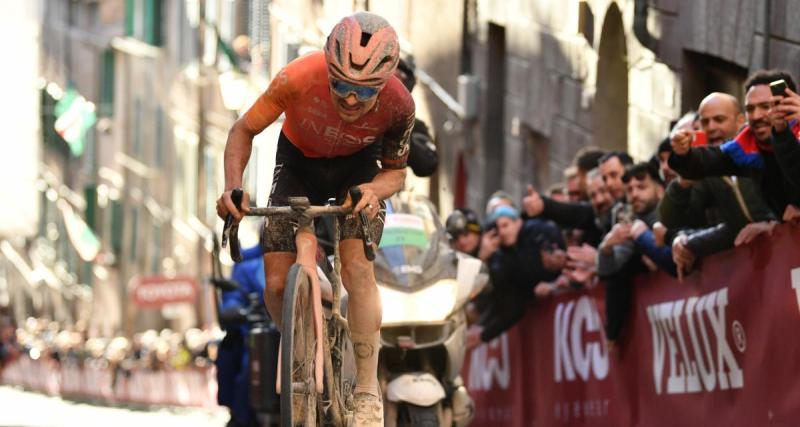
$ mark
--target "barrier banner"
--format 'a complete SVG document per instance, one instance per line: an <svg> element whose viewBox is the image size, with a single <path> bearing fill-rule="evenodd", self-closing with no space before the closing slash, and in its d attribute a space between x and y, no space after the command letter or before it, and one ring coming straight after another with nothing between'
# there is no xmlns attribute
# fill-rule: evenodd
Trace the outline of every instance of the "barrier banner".
<svg viewBox="0 0 800 427"><path fill-rule="evenodd" d="M603 289L563 294L550 300L536 302L516 326L490 344L476 348L469 354L462 374L478 409L473 426L658 426L662 425L713 426L797 425L800 415L800 312L800 227L781 225L770 240L763 237L749 245L704 259L700 268L680 282L662 272L639 276L635 281L633 302L621 341L610 350L606 344L602 328L604 314Z"/></svg>
<svg viewBox="0 0 800 427"><path fill-rule="evenodd" d="M122 370L112 371L103 360L87 360L83 366L78 365L75 361L67 360L62 365L52 360L32 360L24 355L5 368L0 374L0 384L8 384L20 386L49 395L80 399L94 399L112 403L124 403L144 405L163 405L219 408L216 401L217 391L215 367L193 368L153 371L142 369L135 369L126 374Z"/></svg>

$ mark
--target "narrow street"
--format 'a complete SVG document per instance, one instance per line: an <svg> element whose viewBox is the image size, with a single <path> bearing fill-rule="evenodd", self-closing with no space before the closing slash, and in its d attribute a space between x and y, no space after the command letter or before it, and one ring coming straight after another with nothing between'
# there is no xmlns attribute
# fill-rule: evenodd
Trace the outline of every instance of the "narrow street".
<svg viewBox="0 0 800 427"><path fill-rule="evenodd" d="M212 411L200 409L176 408L168 408L137 410L120 407L97 406L86 403L64 400L58 397L51 397L8 386L0 386L0 402L4 402L0 411L0 427L64 427L73 426L90 427L94 426L133 427L156 427L160 426L181 427L223 427L228 419L227 413L222 409Z"/></svg>

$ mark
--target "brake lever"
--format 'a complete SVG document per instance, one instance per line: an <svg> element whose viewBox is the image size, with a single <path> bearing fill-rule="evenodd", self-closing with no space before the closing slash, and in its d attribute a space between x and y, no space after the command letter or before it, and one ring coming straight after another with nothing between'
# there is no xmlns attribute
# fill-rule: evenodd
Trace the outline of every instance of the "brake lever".
<svg viewBox="0 0 800 427"><path fill-rule="evenodd" d="M235 222L233 215L229 213L225 220L222 236L221 246L225 248L230 240L230 251L231 257L235 262L239 262L242 260L240 244L238 237L238 223ZM237 208L241 208L241 204L243 196L243 191L240 187L232 190L231 195L231 199Z"/></svg>
<svg viewBox="0 0 800 427"><path fill-rule="evenodd" d="M370 261L374 261L376 256L373 243L374 243L372 238L369 226L369 219L367 214L364 210L360 210L359 215L363 237L363 245L366 258ZM361 190L356 186L350 188L349 192L354 208L358 203L362 196Z"/></svg>

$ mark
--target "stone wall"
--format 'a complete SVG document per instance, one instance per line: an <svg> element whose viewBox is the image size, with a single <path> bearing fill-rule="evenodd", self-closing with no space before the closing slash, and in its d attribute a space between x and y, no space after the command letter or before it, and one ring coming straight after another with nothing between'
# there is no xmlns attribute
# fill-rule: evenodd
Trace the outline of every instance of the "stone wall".
<svg viewBox="0 0 800 427"><path fill-rule="evenodd" d="M741 84L747 74L766 65L796 71L800 62L800 27L794 24L800 20L800 1L792 0L730 0L648 0L646 28L656 41L651 49L643 45L634 33L636 1L632 0L599 0L560 2L505 1L479 0L477 10L479 25L473 49L475 58L472 71L482 79L482 118L488 113L486 109L495 93L488 93L491 43L489 26L499 26L505 32L505 94L502 135L491 135L484 130L494 127L484 119L479 122L480 149L470 160L471 167L481 172L470 176L468 187L480 190L472 193L468 205L479 208L489 193L500 187L520 196L526 183L533 182L541 188L561 180L561 173L579 148L591 144L610 149L625 148L637 159L647 159L669 129L670 122L686 110L693 108L709 90L727 90L741 97ZM503 160L499 163L486 162L488 151L499 149ZM764 19L768 5L771 9L768 23ZM628 72L615 73L621 63ZM765 46L765 33L769 35L769 44ZM502 178L487 181L486 176Z"/></svg>

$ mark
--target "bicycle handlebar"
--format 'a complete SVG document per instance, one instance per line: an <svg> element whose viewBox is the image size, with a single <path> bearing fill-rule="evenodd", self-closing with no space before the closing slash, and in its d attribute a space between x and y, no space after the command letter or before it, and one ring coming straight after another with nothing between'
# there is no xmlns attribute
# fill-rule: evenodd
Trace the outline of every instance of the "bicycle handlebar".
<svg viewBox="0 0 800 427"><path fill-rule="evenodd" d="M251 207L249 211L243 214L247 216L289 216L304 217L311 220L317 217L329 215L340 216L352 213L353 209L334 205L323 206L311 205L306 197L289 197L289 206L265 207ZM232 214L228 214L225 220L222 236L222 248L226 247L228 241L230 241L230 251L231 257L236 263L242 260L240 243L238 237L238 224L234 220ZM369 220L366 212L362 210L359 213L363 236L363 241L365 256L370 261L375 260L375 253L372 236L369 227ZM359 187L353 187L349 190L353 207L357 204L361 197L361 193ZM236 206L240 207L243 194L243 190L237 188L232 191L231 198Z"/></svg>

